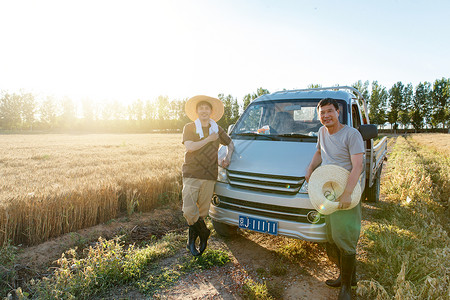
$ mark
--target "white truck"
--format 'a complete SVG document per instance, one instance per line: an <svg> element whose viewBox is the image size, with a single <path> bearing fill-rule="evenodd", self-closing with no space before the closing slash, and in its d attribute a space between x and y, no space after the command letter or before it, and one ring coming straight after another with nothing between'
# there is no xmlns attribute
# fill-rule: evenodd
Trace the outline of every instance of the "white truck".
<svg viewBox="0 0 450 300"><path fill-rule="evenodd" d="M261 96L253 101L247 108L237 122L229 127L228 131L235 145L235 150L230 164L227 169L220 167L210 210L210 216L216 232L223 236L230 236L237 233L237 228L247 229L274 235L281 235L316 242L326 242L324 217L315 210L308 197L308 188L305 176L307 168L316 150L317 134L321 124L318 117L317 104L322 98L333 98L338 102L340 113L339 119L341 123L358 129L366 143L365 163L361 182L362 198L372 202L378 201L380 186L380 174L387 150L387 141L386 136L375 145L373 139L377 137L377 126L369 124L366 101L357 90L351 87L332 87L300 90L287 90ZM219 151L219 159L226 154L223 146ZM363 105L365 113L364 119L358 99Z"/></svg>

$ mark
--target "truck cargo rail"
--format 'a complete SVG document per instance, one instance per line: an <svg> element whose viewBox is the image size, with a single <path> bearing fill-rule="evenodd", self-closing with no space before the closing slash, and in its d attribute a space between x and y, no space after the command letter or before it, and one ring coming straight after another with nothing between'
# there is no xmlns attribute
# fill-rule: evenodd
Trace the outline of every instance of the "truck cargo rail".
<svg viewBox="0 0 450 300"><path fill-rule="evenodd" d="M373 158L370 160L369 167L369 172L370 170L369 179L369 186L372 186L377 172L381 166L386 156L387 152L387 137L383 137L374 147L373 144L373 140L370 141L371 145L370 149L367 150L367 156Z"/></svg>

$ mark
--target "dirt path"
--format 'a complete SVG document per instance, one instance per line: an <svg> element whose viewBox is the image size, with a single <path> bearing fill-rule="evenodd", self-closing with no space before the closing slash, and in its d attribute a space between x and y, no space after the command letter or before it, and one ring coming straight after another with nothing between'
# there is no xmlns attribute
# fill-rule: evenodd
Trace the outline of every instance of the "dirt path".
<svg viewBox="0 0 450 300"><path fill-rule="evenodd" d="M317 260L307 259L295 263L280 259L280 255L275 251L278 246L285 243L287 239L282 237L274 237L258 233L242 232L242 234L232 239L225 240L216 236L211 237L211 247L226 249L231 253L232 259L231 263L223 267L210 270L197 274L191 274L182 278L177 285L159 295L164 299L242 299L241 290L247 279L256 282L267 282L274 294L278 295L283 299L335 299L337 295L337 290L326 287L323 282L325 278L333 277L336 273L335 267L330 266L326 260L323 251ZM271 269L275 268L277 264L282 264L287 273L278 275L272 274Z"/></svg>
<svg viewBox="0 0 450 300"><path fill-rule="evenodd" d="M335 267L330 265L322 248L316 244L310 243L314 252L314 256L293 260L286 259L277 250L289 243L290 239L245 231L231 239L225 239L215 234L211 236L208 246L212 249L222 249L228 252L232 261L223 266L201 271L190 272L180 277L173 285L166 289L158 291L152 298L169 299L242 299L244 285L249 281L257 283L266 283L272 295L280 299L335 299L339 290L325 287L324 280L335 276L337 271ZM48 268L54 266L53 262L60 257L63 252L75 246L82 248L94 243L99 236L111 238L118 234L125 234L129 242L137 243L150 239L152 235L159 237L168 232L186 232L186 226L180 212L176 210L164 209L141 215L137 214L130 219L125 218L62 236L36 246L24 248L19 255L18 265L21 270L19 281L23 281L33 277L41 277L49 274ZM119 287L102 296L102 299L149 299L148 295L142 294L133 287ZM181 248L173 257L168 258L159 264L170 264L180 257L189 255L185 248Z"/></svg>

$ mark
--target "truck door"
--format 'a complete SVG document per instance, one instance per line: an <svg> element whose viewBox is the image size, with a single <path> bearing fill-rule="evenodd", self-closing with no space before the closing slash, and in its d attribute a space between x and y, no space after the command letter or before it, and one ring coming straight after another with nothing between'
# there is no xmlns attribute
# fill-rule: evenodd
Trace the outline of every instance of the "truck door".
<svg viewBox="0 0 450 300"><path fill-rule="evenodd" d="M358 130L362 123L362 119L360 113L360 111L358 105L354 104L352 106L352 126ZM363 192L366 184L366 169L369 169L366 161L367 153L365 153L364 156L363 170L362 172L361 187ZM370 149L371 142L370 140L365 142L366 149Z"/></svg>

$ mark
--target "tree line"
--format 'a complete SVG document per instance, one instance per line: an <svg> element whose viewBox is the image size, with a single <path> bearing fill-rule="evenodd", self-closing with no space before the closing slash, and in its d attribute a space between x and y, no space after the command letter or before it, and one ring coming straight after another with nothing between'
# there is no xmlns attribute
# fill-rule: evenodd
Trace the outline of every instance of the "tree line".
<svg viewBox="0 0 450 300"><path fill-rule="evenodd" d="M450 122L450 79L446 78L437 79L433 82L421 82L415 87L410 83L404 84L400 81L396 83L389 89L381 85L376 81L372 82L370 91L368 81L364 82L359 81L351 85L360 91L364 98L368 100L369 119L371 123L380 125L389 123L392 130L397 130L401 127L405 129L411 127L416 131L424 129L430 129L434 130L439 129L445 130L449 128Z"/></svg>
<svg viewBox="0 0 450 300"><path fill-rule="evenodd" d="M21 91L13 94L2 90L0 101L0 130L7 131L54 131L127 132L180 131L189 120L185 114L184 107L187 99L177 100L171 100L166 96L160 96L154 101L137 99L127 106L118 101L106 103L100 103L87 99L82 100L79 106L69 97L56 98L48 95L44 100L37 101L36 95L29 92ZM430 82L422 82L415 86L398 82L388 89L377 82L361 81L356 82L352 86L359 90L368 103L368 112L371 123L383 126L388 122L393 130L411 127L418 131L424 129L448 129L450 116L450 79L443 78ZM224 115L218 123L225 129L231 124L235 123L240 115L253 100L262 95L270 93L267 89L259 88L253 93L246 94L241 101L231 95L219 94L218 98L224 103ZM320 84L313 84L308 87L320 87Z"/></svg>

